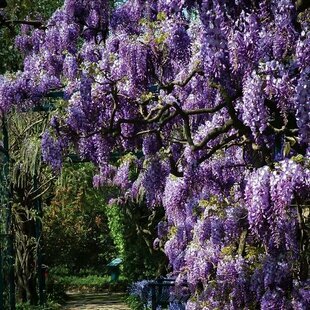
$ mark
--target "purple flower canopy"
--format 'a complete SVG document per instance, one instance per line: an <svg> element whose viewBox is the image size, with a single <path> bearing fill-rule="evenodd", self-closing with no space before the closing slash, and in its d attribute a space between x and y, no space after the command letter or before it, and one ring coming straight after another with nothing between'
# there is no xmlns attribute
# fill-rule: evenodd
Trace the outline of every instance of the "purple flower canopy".
<svg viewBox="0 0 310 310"><path fill-rule="evenodd" d="M162 204L166 212L165 220L158 225L159 237L156 244L163 244L177 282L186 279L192 296L187 303L186 309L305 309L309 308L308 278L304 275L306 246L305 206L309 200L310 178L309 164L310 120L310 54L309 11L297 12L293 0L234 1L217 0L177 1L129 0L113 9L107 0L66 0L64 6L53 14L43 30L25 27L15 42L24 54L24 70L13 76L0 77L0 108L5 113L13 106L21 108L36 105L51 91L62 89L67 100L65 111L56 111L49 131L42 136L43 158L57 170L61 168L62 160L69 148L74 147L81 156L94 162L99 169L93 185L100 186L110 182L120 187L126 199L138 200L143 197L151 209ZM113 153L123 154L123 158L116 163L110 159Z"/></svg>

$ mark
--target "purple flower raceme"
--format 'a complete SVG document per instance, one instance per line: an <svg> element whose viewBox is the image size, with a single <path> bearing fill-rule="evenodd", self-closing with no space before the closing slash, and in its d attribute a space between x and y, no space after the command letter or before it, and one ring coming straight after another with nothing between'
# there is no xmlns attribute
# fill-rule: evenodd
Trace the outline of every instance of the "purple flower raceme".
<svg viewBox="0 0 310 310"><path fill-rule="evenodd" d="M255 138L260 133L261 135L267 126L268 114L267 108L264 104L265 97L262 94L262 89L263 81L255 71L245 80L244 86L243 105L242 118L245 124L250 127Z"/></svg>
<svg viewBox="0 0 310 310"><path fill-rule="evenodd" d="M130 180L130 162L128 161L123 162L119 168L118 168L113 181L115 185L117 185L123 190L129 189L132 182Z"/></svg>
<svg viewBox="0 0 310 310"><path fill-rule="evenodd" d="M150 160L150 162L147 166L145 171L143 175L142 183L144 188L146 192L146 199L149 206L152 207L161 204L161 197L167 176L168 175L169 167L168 163L159 161L158 157Z"/></svg>
<svg viewBox="0 0 310 310"><path fill-rule="evenodd" d="M310 139L310 128L309 124L310 120L310 103L309 105L310 99L310 66L307 66L301 74L300 78L299 78L296 90L296 98L295 102L296 116L297 125L299 129L300 133L299 138L302 143L308 143Z"/></svg>
<svg viewBox="0 0 310 310"><path fill-rule="evenodd" d="M78 71L78 66L76 58L72 55L68 54L65 59L64 62L63 66L64 74L68 79L73 80L77 77Z"/></svg>
<svg viewBox="0 0 310 310"><path fill-rule="evenodd" d="M66 143L65 141L60 139L56 140L51 136L49 132L45 132L42 137L42 152L43 160L51 165L55 171L59 171L61 169L62 165L62 159L63 151L66 147Z"/></svg>

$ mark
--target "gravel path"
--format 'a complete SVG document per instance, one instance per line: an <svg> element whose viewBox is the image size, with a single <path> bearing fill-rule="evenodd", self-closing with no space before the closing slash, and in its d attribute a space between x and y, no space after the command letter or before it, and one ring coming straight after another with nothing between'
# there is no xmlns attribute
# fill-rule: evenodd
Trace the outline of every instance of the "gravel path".
<svg viewBox="0 0 310 310"><path fill-rule="evenodd" d="M126 310L130 310L122 300L125 294L119 293L111 293L107 292L103 293L77 293L68 293L69 298L64 308L68 310Z"/></svg>

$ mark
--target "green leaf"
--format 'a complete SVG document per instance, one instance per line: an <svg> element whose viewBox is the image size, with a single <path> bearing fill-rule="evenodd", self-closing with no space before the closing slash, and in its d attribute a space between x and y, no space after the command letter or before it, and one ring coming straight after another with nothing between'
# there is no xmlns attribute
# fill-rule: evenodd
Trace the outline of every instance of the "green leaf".
<svg viewBox="0 0 310 310"><path fill-rule="evenodd" d="M288 142L289 142L291 146L294 146L296 144L297 140L295 137L287 136L285 137Z"/></svg>
<svg viewBox="0 0 310 310"><path fill-rule="evenodd" d="M157 19L158 21L162 21L166 20L167 16L165 12L162 11L157 14Z"/></svg>
<svg viewBox="0 0 310 310"><path fill-rule="evenodd" d="M289 142L285 142L283 150L283 153L284 157L287 157L289 154L291 150L291 144Z"/></svg>

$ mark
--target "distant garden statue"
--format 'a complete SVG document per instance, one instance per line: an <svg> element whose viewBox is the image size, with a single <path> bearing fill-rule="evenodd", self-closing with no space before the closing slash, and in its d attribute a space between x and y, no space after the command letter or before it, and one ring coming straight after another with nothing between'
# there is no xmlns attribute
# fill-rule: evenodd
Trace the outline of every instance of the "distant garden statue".
<svg viewBox="0 0 310 310"><path fill-rule="evenodd" d="M64 156L74 148L80 156L96 164L98 172L93 181L95 188L110 183L120 187L124 195L110 203L145 200L149 208L165 207L165 218L158 226L158 239L154 241L158 248L163 248L169 259L172 274L176 277L176 286L186 280L190 293L185 309L309 309L309 227L310 163L309 159L310 126L310 11L306 1L278 0L157 0L131 0L113 5L107 0L66 0L64 5L40 28L25 24L15 42L25 56L23 72L0 77L0 106L2 111L38 106L44 97L54 91L63 91L65 100L51 119L51 129L42 136L43 157L57 172L61 169ZM115 153L124 155L120 161L112 160Z"/></svg>

